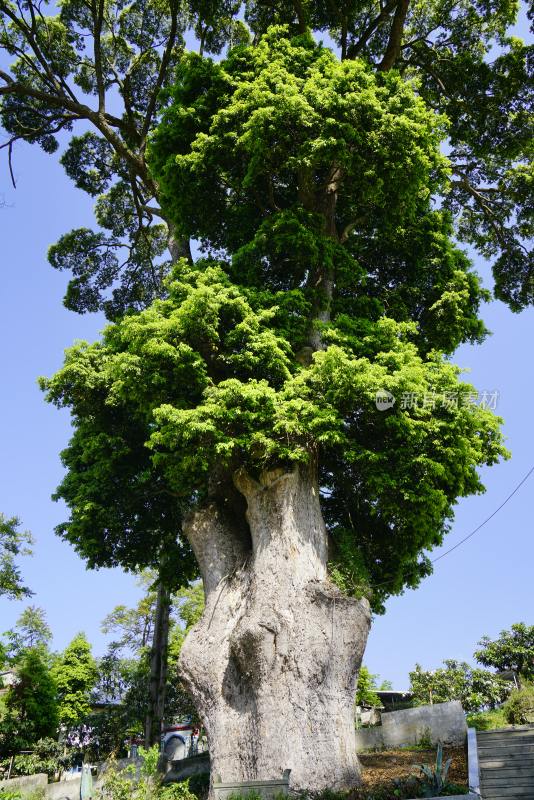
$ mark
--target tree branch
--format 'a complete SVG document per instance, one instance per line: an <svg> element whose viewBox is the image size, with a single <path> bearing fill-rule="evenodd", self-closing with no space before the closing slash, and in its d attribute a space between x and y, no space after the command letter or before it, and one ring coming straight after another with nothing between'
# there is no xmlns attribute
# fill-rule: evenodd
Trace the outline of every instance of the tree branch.
<svg viewBox="0 0 534 800"><path fill-rule="evenodd" d="M355 228L361 223L365 221L365 217L362 216L346 224L342 232L339 240L341 244L344 244L347 240L351 232Z"/></svg>
<svg viewBox="0 0 534 800"><path fill-rule="evenodd" d="M452 184L459 186L467 191L475 201L486 218L489 224L493 230L501 248L507 250L508 243L504 234L502 225L498 218L488 204L488 199L481 194L470 182L465 175L456 171L461 179Z"/></svg>
<svg viewBox="0 0 534 800"><path fill-rule="evenodd" d="M0 88L0 95L15 94L21 97L30 97L60 108L63 107L75 114L77 118L82 118L92 122L95 126L112 145L118 154L124 158L128 164L134 168L136 172L152 194L157 195L157 188L149 174L144 160L133 152L113 130L108 123L106 117L93 110L84 104L73 101L61 94L57 95L42 91L18 82L11 81L8 85Z"/></svg>
<svg viewBox="0 0 534 800"><path fill-rule="evenodd" d="M301 0L293 0L293 6L297 19L299 33L302 34L306 33L307 29L307 25L303 7Z"/></svg>
<svg viewBox="0 0 534 800"><path fill-rule="evenodd" d="M177 3L171 0L171 24L169 36L166 47L161 60L160 67L154 88L151 95L146 112L145 118L141 132L141 148L144 148L146 144L146 138L150 129L157 102L158 96L164 81L176 39L177 31L177 22L178 14Z"/></svg>
<svg viewBox="0 0 534 800"><path fill-rule="evenodd" d="M382 25L389 17L392 11L396 8L398 0L389 0L384 6L377 17L365 28L358 41L349 47L347 53L347 58L355 58L360 52L380 25Z"/></svg>
<svg viewBox="0 0 534 800"><path fill-rule="evenodd" d="M40 47L35 38L35 18L33 14L33 5L32 0L30 0L30 8L34 25L30 27L22 15L20 20L11 10L8 5L2 2L2 10L20 32L23 38L29 45L31 49L41 66L47 79L51 86L57 90L62 90L68 94L72 101L76 101L76 97L68 85L63 78L59 78L55 75L50 66L49 61L42 52Z"/></svg>
<svg viewBox="0 0 534 800"><path fill-rule="evenodd" d="M12 155L13 139L9 142L8 149L8 162L11 180L13 186L16 190L16 183L12 163Z"/></svg>
<svg viewBox="0 0 534 800"><path fill-rule="evenodd" d="M94 21L94 29L93 33L94 41L94 51L95 73L98 97L98 106L99 114L105 114L105 90L102 69L101 39L102 25L103 20L104 4L103 0L94 0L94 4L92 10Z"/></svg>
<svg viewBox="0 0 534 800"><path fill-rule="evenodd" d="M381 71L387 71L393 68L400 54L403 34L410 0L398 0L398 1L385 54L378 68Z"/></svg>

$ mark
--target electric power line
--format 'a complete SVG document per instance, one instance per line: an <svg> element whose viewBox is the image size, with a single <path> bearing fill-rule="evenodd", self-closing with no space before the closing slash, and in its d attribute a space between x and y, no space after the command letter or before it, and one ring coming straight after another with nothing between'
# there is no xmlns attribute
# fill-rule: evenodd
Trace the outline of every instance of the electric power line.
<svg viewBox="0 0 534 800"><path fill-rule="evenodd" d="M435 558L431 560L431 564L434 564L438 561L451 553L472 537L494 517L509 501L513 497L534 471L534 465L530 469L509 495L505 499L492 513L471 532L452 547ZM377 584L373 584L371 588L378 588L397 581L394 580L389 580Z"/></svg>

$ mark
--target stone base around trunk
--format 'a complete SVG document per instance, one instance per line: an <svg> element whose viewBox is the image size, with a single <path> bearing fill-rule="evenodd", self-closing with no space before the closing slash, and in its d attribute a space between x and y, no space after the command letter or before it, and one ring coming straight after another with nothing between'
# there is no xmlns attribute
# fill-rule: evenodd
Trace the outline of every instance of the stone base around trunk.
<svg viewBox="0 0 534 800"><path fill-rule="evenodd" d="M225 800L232 795L246 798L249 794L253 793L260 796L263 800L272 800L281 795L288 795L289 791L289 779L291 770L286 769L281 779L267 780L257 780L242 782L233 781L227 782L222 782L219 776L216 776L213 783L213 792L214 800Z"/></svg>

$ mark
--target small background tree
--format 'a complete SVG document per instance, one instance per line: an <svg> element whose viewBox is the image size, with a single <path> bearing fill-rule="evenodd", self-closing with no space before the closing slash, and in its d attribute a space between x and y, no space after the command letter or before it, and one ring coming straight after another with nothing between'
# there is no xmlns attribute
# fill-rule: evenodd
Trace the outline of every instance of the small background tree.
<svg viewBox="0 0 534 800"><path fill-rule="evenodd" d="M511 691L512 685L508 682L501 679L490 671L471 667L468 663L451 660L444 660L444 667L431 671L424 671L418 663L414 670L409 673L410 681L410 690L413 694L415 703L421 705L446 702L454 700L460 701L464 710L469 713L494 708L502 703Z"/></svg>
<svg viewBox="0 0 534 800"><path fill-rule="evenodd" d="M57 736L59 719L57 693L57 688L48 663L47 655L42 647L34 647L25 651L21 656L17 666L16 681L8 690L5 702L6 713L0 724L0 747L3 754L16 753L23 749L32 749L38 740Z"/></svg>
<svg viewBox="0 0 534 800"><path fill-rule="evenodd" d="M7 518L4 514L0 513L0 596L5 596L12 599L19 599L33 594L24 584L15 559L19 556L31 554L30 546L33 540L29 532L20 531L20 520L16 517Z"/></svg>
<svg viewBox="0 0 534 800"><path fill-rule="evenodd" d="M56 685L59 705L59 721L68 729L75 726L89 714L91 707L91 693L97 680L98 674L96 663L91 652L91 647L84 634L79 632L74 638L54 665L53 674Z"/></svg>
<svg viewBox="0 0 534 800"><path fill-rule="evenodd" d="M7 631L4 635L5 637L7 653L12 661L16 661L19 656L29 649L40 646L46 650L52 639L52 631L46 620L46 614L43 608L35 606L28 606L21 614L16 623L14 628Z"/></svg>
<svg viewBox="0 0 534 800"><path fill-rule="evenodd" d="M509 630L503 630L497 639L493 640L489 636L484 636L479 643L480 648L474 654L477 661L485 666L501 671L513 670L519 677L529 681L534 680L534 625L529 626L524 623L514 623Z"/></svg>

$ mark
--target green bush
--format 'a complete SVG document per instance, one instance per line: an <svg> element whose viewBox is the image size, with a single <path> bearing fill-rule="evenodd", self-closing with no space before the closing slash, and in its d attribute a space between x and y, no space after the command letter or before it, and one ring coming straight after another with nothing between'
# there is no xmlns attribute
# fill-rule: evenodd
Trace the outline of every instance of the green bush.
<svg viewBox="0 0 534 800"><path fill-rule="evenodd" d="M142 759L139 765L131 765L121 770L113 759L108 762L109 766L104 776L101 794L102 800L206 800L209 776L194 776L183 781L162 786L161 782L162 776L158 771L158 764L160 753L157 745L147 750L140 746L139 753Z"/></svg>
<svg viewBox="0 0 534 800"><path fill-rule="evenodd" d="M422 798L426 796L424 782L414 776L398 779L385 783L378 788L371 789L364 787L355 788L349 791L340 791L326 790L316 793L305 792L297 794L298 800L411 800L415 798ZM468 790L465 786L449 783L441 791L441 796L467 794Z"/></svg>
<svg viewBox="0 0 534 800"><path fill-rule="evenodd" d="M513 690L503 707L505 717L508 723L517 725L526 724L534 722L534 684L525 682L521 688Z"/></svg>
<svg viewBox="0 0 534 800"><path fill-rule="evenodd" d="M0 800L22 800L22 794L18 791L12 791L5 789L0 789Z"/></svg>
<svg viewBox="0 0 534 800"><path fill-rule="evenodd" d="M188 779L189 789L195 795L198 800L206 800L209 792L210 777L208 773L198 773L200 774L193 775Z"/></svg>
<svg viewBox="0 0 534 800"><path fill-rule="evenodd" d="M70 764L70 756L66 757L63 756L63 748L57 741L51 738L45 738L37 741L35 745L32 753L19 755L14 758L11 771L11 777L34 775L40 773L46 773L49 777L53 777L57 773L67 768ZM0 762L0 765L6 770L11 760L7 758Z"/></svg>
<svg viewBox="0 0 534 800"><path fill-rule="evenodd" d="M189 783L189 779L181 782L169 784L161 788L159 792L159 796L160 800L197 800L197 796L190 790Z"/></svg>
<svg viewBox="0 0 534 800"><path fill-rule="evenodd" d="M506 727L507 723L505 713L503 708L481 712L477 712L467 715L466 720L468 727L474 728L478 731L486 731Z"/></svg>

